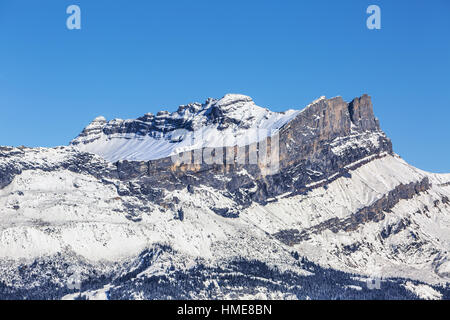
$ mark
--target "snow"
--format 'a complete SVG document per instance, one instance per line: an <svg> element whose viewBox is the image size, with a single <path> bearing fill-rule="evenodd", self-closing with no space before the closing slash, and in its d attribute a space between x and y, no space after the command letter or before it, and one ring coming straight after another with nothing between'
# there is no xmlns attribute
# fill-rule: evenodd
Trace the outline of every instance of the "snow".
<svg viewBox="0 0 450 320"><path fill-rule="evenodd" d="M351 174L337 178L338 173L328 178L327 188L319 187L320 181L307 185L313 189L306 194L292 196L291 192L280 195L265 205L254 203L244 210L222 191L196 184L194 193L184 190L164 191L164 202L176 204L172 210L133 195L125 196L117 191L125 185L112 177L108 184L91 175L67 170L67 164L80 155L79 150L95 153L90 164L112 169L116 160L152 160L203 147L240 146L251 144L275 133L303 111L289 110L283 113L272 112L256 105L250 97L230 93L219 100L210 99L204 104L196 103L180 107L176 113L160 112L156 115L148 114L139 120L108 120L98 116L75 141L74 146L49 149L12 148L1 152L0 169L13 165L20 171L9 185L0 190L0 263L29 261L58 254L79 257L96 264L129 261L146 249L165 243L178 252L172 261L163 256L138 276L163 274L173 262L178 268L186 268L199 259L213 265L238 257L262 261L281 270L299 270L293 266L291 252L296 251L323 266L378 278L401 277L423 281L432 284L450 282L450 206L442 200L450 196L450 174L434 174L412 167L397 155L388 153L374 154L348 165ZM431 189L416 195L411 199L398 201L381 221L365 221L355 230L334 232L327 230L312 235L309 239L291 246L285 245L273 236L276 232L292 229L300 231L334 219L345 219L387 195L398 186L430 178ZM356 148L378 148L382 132L358 132L354 131L348 136L335 139L331 144L332 152L340 156ZM161 131L113 134L105 134L104 129L132 123L157 125ZM443 296L430 286L407 281L405 288L424 299L439 299ZM232 120L227 128L208 121L208 115L214 106ZM240 211L237 219L225 218L216 214L213 208L232 208ZM284 294L260 288L260 293L247 298L285 298ZM90 299L105 299L108 286L88 293ZM128 205L136 205L140 219L130 221ZM192 124L193 131L177 127L172 120ZM184 210L183 222L176 218L178 209ZM246 191L257 192L259 185L255 184ZM250 175L244 168L235 175ZM360 286L348 286L349 290L362 290ZM387 230L396 230L385 237L381 235ZM230 178L217 176L218 180L227 182ZM308 107L326 98L321 96ZM322 174L311 169L308 174ZM67 295L65 299L73 299L75 295ZM353 246L358 250L347 250Z"/></svg>
<svg viewBox="0 0 450 320"><path fill-rule="evenodd" d="M310 104L306 107L308 107L317 103L323 100L326 100L326 97L324 96L322 96L316 99Z"/></svg>
<svg viewBox="0 0 450 320"><path fill-rule="evenodd" d="M421 284L417 285L409 281L408 281L404 287L415 294L422 299L429 300L438 300L442 299L442 294L437 291L431 287L430 286Z"/></svg>
<svg viewBox="0 0 450 320"><path fill-rule="evenodd" d="M102 129L109 126L119 126L134 120L127 120L115 119L106 124L103 117L96 118L86 129L90 132L86 137L83 133L71 143L80 150L97 154L112 162L120 160L132 160L139 161L152 160L167 157L182 152L206 147L243 146L260 141L274 134L284 125L292 120L300 112L296 110L289 110L285 112L274 112L256 105L250 97L234 94L228 94L219 100L209 100L201 107L197 104L195 109L181 106L177 112L171 113L159 113L156 123L170 131L164 133L152 132L148 134L135 133L105 134ZM220 108L227 118L234 119L236 123L230 124L228 128L220 128L218 123L208 123L208 115L212 107ZM177 128L167 124L167 119L182 119L193 123L194 130L190 131L181 127Z"/></svg>
<svg viewBox="0 0 450 320"><path fill-rule="evenodd" d="M210 187L196 187L194 195L182 189L166 193L166 201L170 203L175 196L180 200L179 206L184 212L184 221L174 219L176 211L165 210L155 205L148 205L148 211L142 213L142 222L133 222L126 218L127 212L122 202L136 200L118 195L115 187L103 183L92 176L61 170L52 171L26 170L16 177L10 185L0 191L0 259L31 259L60 252L71 252L91 261L115 261L135 256L145 249L159 243L167 244L186 256L197 257L213 261L239 256L258 259L289 270L288 256L291 248L267 236L281 230L308 228L334 217L346 218L360 208L369 205L400 184L423 180L426 174L410 166L397 156L386 155L351 171L351 178L340 178L328 184L328 189L316 188L306 195L278 198L276 202L265 205L254 204L241 212L239 219L228 219L217 215L210 209L237 207L236 203ZM450 193L442 188L438 187L411 200L400 201L384 221L367 223L358 230L348 233L340 232L336 234L329 231L313 236L311 240L297 245L294 249L319 263L343 270L362 273L373 272L382 265L381 273L386 276L404 275L432 282L438 281L428 260L433 249L445 251L450 245L450 213L447 207L433 208L434 198ZM423 236L430 239L420 252L398 252L395 259L389 256L394 247L399 248L412 241L408 232L401 232L381 243L377 236L385 225L394 224L406 217L413 219ZM71 152L62 150L41 150L40 158L33 150L26 153L22 157L37 162L41 157L53 161L64 161ZM343 256L335 253L338 248L354 243L370 243L369 247L363 246L354 254ZM431 219L423 214L412 214L426 205L430 208ZM443 276L449 270L445 261L439 265ZM12 208L16 203L20 209ZM240 174L248 174L244 169Z"/></svg>
<svg viewBox="0 0 450 320"><path fill-rule="evenodd" d="M339 137L334 140L331 144L332 152L337 155L343 155L344 152L348 152L353 149L362 148L366 148L366 149L370 147L377 148L379 147L379 139L386 136L381 132L366 132L361 134L359 133L355 133L349 136L345 137Z"/></svg>
<svg viewBox="0 0 450 320"><path fill-rule="evenodd" d="M251 207L241 210L239 218L231 219L222 217L214 213L211 208L240 208L234 201L213 188L197 185L193 194L184 189L166 192L165 201L172 204L175 196L180 200L174 210L167 210L155 204L129 196L120 196L114 184L106 184L90 175L72 172L62 168L53 170L25 169L38 164L44 168L56 167L76 156L74 148L56 148L52 149L28 149L20 153L17 148L10 150L17 155L0 159L0 167L12 161L23 169L8 186L0 190L0 260L30 260L59 253L76 255L95 263L131 259L147 248L160 244L167 244L184 257L201 258L213 263L242 256L263 261L282 270L293 268L290 253L294 250L323 266L368 275L379 274L384 278L400 276L432 283L441 283L449 280L450 205L435 206L435 200L450 195L450 188L441 184L447 181L448 175L428 174L409 165L398 156L385 154L379 159L369 158L370 162L350 171L351 177L341 177L329 183L327 189L319 187L304 195L290 196L286 194L265 205L254 203ZM381 222L366 222L354 231L333 233L329 230L312 236L310 240L288 247L271 235L281 230L309 228L333 218L345 219L358 210L371 204L401 184L420 181L426 177L434 181L432 189L396 204ZM406 219L412 221L408 227L383 240L379 235L385 228L397 225ZM124 203L134 203L145 207L140 212L142 220L137 222L127 219L128 212ZM413 288L424 297L437 297L428 288ZM355 252L344 252L342 248L356 244L360 246ZM159 264L147 272L163 272L165 264ZM174 218L179 207L183 209L184 221ZM243 168L238 174L247 175L247 171ZM101 290L93 296L102 297ZM99 156L94 161L102 161Z"/></svg>
<svg viewBox="0 0 450 320"><path fill-rule="evenodd" d="M409 200L401 200L382 221L365 223L356 231L334 233L329 230L317 235L312 235L312 239L294 246L296 250L319 264L345 271L371 275L375 272L379 273L384 277L392 277L399 276L419 279L433 283L442 281L448 277L446 259L450 260L447 251L450 246L450 206L434 208L434 201L450 194L449 190L445 193L442 188L436 187ZM264 231L272 234L281 230L295 229L300 230L311 227L333 218L345 219L361 208L369 205L399 185L423 180L427 175L404 162L400 157L388 155L382 158L374 160L351 172L351 178L340 178L330 183L327 189L317 188L304 195L282 198L265 206L255 205L241 213L241 218ZM413 221L410 228L381 241L380 234L385 226L398 224L402 219L409 219ZM436 250L440 251L444 260L437 275L429 257L437 254ZM415 241L408 230L414 230L424 242L419 250L411 251ZM342 247L359 243L359 249L353 253L338 254ZM416 213L419 209L423 210L426 205L430 211L429 216L422 213Z"/></svg>

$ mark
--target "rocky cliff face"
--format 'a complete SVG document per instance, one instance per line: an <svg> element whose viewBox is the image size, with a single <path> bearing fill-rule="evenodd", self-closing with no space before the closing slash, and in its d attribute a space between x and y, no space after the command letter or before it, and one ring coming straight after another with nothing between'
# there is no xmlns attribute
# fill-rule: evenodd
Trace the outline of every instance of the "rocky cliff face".
<svg viewBox="0 0 450 320"><path fill-rule="evenodd" d="M208 99L202 104L196 103L180 106L176 112L159 111L156 115L147 114L137 119L130 120L115 119L107 122L103 117L99 117L86 127L83 131L71 144L80 150L98 154L112 162L119 160L153 160L176 154L182 151L205 147L232 146L236 144L241 146L256 142L257 135L248 135L249 131L265 130L269 132L273 129L277 129L293 118L298 111L290 110L282 113L274 112L256 105L250 97L234 94L229 94L220 99Z"/></svg>
<svg viewBox="0 0 450 320"><path fill-rule="evenodd" d="M255 105L251 98L240 95L228 95L219 100L209 99L204 103L181 106L176 113L163 112L133 120L117 120L95 119L69 147L52 148L0 148L0 298L58 298L76 291L68 282L75 273L79 279L83 296L101 298L211 298L215 297L300 298L448 298L450 293L441 284L449 281L450 259L448 252L450 241L450 176L426 173L409 165L393 152L391 142L381 130L369 96L365 95L348 103L339 97L330 99L320 98L302 110L275 113ZM376 292L366 288L365 280L374 276L387 279ZM275 170L259 160L269 158L277 155ZM199 131L205 143L198 143L189 135ZM261 127L267 131L261 135L253 130ZM133 155L145 156L143 161L133 160ZM223 143L222 136L232 138L230 143ZM336 280L330 285L329 276Z"/></svg>
<svg viewBox="0 0 450 320"><path fill-rule="evenodd" d="M311 238L311 234L319 234L327 230L330 230L335 233L342 231L348 232L357 230L360 226L372 221L378 222L384 220L386 215L402 200L413 199L415 196L427 191L432 187L428 178L423 178L423 180L410 183L406 185L400 184L388 193L368 206L361 208L356 212L350 216L343 219L333 218L320 223L311 228L305 229L301 231L293 229L280 231L273 235L286 244L291 246Z"/></svg>
<svg viewBox="0 0 450 320"><path fill-rule="evenodd" d="M278 132L279 150L276 155L279 160L279 168L276 172L266 173L261 163L251 164L249 155L250 150L262 150L268 152L264 156L270 157L271 151L260 146L267 143L267 139L246 146L220 147L223 161L217 164L207 164L204 156L198 164L175 164L172 157L168 157L147 162L120 161L116 163L119 176L123 179L138 179L150 189L161 188L172 190L185 188L189 185L207 185L224 192L229 196L243 205L248 206L254 201L262 203L287 192L292 195L305 192L312 188L312 184L320 182L318 186L349 173L349 164L354 169L366 161L385 155L392 154L392 144L381 130L374 115L370 98L366 95L347 104L341 97L330 99L321 98L296 115L294 119L280 128ZM203 155L206 149L188 151L188 159L193 159L196 152ZM236 159L239 153L244 154L246 158L244 165ZM246 175L235 174L245 169ZM264 157L259 151L257 158ZM187 155L178 155L180 159ZM243 151L237 153L238 148Z"/></svg>
<svg viewBox="0 0 450 320"><path fill-rule="evenodd" d="M357 130L364 131L378 130L380 129L379 125L379 121L375 118L372 105L371 98L366 94L359 98L355 98L348 106L351 120L356 126Z"/></svg>
<svg viewBox="0 0 450 320"><path fill-rule="evenodd" d="M20 175L26 171L39 170L45 172L50 172L60 170L67 170L71 172L88 174L98 179L104 179L117 178L117 170L115 166L96 155L87 153L81 153L72 148L60 147L52 149L19 147L20 148L6 147L0 147L0 190L6 187L13 181L15 177Z"/></svg>

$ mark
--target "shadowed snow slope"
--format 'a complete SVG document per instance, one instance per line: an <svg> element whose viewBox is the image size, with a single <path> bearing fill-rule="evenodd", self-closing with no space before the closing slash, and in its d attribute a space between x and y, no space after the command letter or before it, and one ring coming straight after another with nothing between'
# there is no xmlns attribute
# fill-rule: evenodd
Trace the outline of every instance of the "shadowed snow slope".
<svg viewBox="0 0 450 320"><path fill-rule="evenodd" d="M148 114L135 120L125 120L117 119L107 122L105 118L98 117L82 131L82 133L70 143L81 150L98 154L110 161L125 160L151 160L166 157L183 151L208 147L247 145L265 137L281 127L295 116L299 111L291 110L281 113L269 111L256 105L250 97L234 94L227 94L221 100L208 99L204 104L194 103L179 107L176 112L170 113L163 111L156 115Z"/></svg>
<svg viewBox="0 0 450 320"><path fill-rule="evenodd" d="M256 106L250 98L242 95L227 95L221 99L183 106L175 113L162 113L128 121L98 118L68 147L35 149L0 147L0 298L75 298L71 277L77 274L83 297L104 299L219 298L341 298L400 298L449 299L449 293L445 286L450 280L450 175L428 173L412 167L393 152L391 142L381 130L378 121L374 116L370 97L365 95L346 104L340 97L330 99L320 98L301 111L274 113ZM213 146L220 135L242 136L261 126L279 132L279 171L268 174L257 164L243 163L185 166L172 163L168 156L179 148L196 149L204 146L184 144L183 136L175 138L175 130L202 131ZM379 278L381 290L369 290L365 281ZM258 146L258 141L234 140Z"/></svg>

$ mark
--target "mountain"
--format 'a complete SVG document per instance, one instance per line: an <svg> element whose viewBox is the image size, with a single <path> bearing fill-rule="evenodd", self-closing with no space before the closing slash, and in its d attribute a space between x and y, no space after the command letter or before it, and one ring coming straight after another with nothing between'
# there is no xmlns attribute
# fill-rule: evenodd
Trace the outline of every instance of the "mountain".
<svg viewBox="0 0 450 320"><path fill-rule="evenodd" d="M203 104L196 103L180 106L176 112L161 111L154 115L149 113L135 120L127 120L117 119L107 122L104 117L98 117L89 125L82 132L71 144L81 150L98 154L110 161L127 160L133 161L152 160L172 155L183 151L210 146L214 147L225 146L244 145L255 142L251 139L247 139L248 133L263 130L269 131L278 129L291 120L299 112L294 110L279 113L257 106L250 97L236 94L227 94L221 100L209 99Z"/></svg>
<svg viewBox="0 0 450 320"><path fill-rule="evenodd" d="M232 94L219 99L182 106L174 113L160 112L155 116L148 114L135 120L107 120L102 117L96 118L68 147L48 148L0 147L0 294L0 298L177 299L254 298L309 299L449 299L450 259L448 251L450 240L450 174L433 174L414 168L393 152L392 143L382 130L374 114L371 99L367 94L346 103L340 96L330 99L321 97L302 110L277 113L257 106L250 97Z"/></svg>

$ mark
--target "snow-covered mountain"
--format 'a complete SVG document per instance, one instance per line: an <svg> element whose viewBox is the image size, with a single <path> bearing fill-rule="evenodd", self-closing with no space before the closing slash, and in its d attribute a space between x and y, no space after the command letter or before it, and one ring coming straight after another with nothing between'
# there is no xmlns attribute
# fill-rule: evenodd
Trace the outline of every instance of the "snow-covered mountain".
<svg viewBox="0 0 450 320"><path fill-rule="evenodd" d="M115 119L107 122L105 118L100 116L87 126L79 136L71 142L71 145L76 146L79 150L98 154L110 161L114 162L120 160L141 161L158 159L185 151L208 147L231 146L237 145L242 146L256 142L258 135L249 133L259 131L271 132L278 129L295 117L298 111L291 110L281 113L274 112L256 105L250 97L236 94L227 94L221 99L217 100L209 98L204 104L196 103L180 106L176 112L170 113L166 111L158 112L156 116L149 113L140 118L133 120Z"/></svg>
<svg viewBox="0 0 450 320"><path fill-rule="evenodd" d="M340 97L329 99L322 97L301 110L276 113L255 105L250 97L239 95L227 95L219 100L208 99L205 103L182 106L174 113L163 112L133 120L107 120L98 117L67 147L53 149L0 147L0 298L74 298L107 299L224 298L294 298L393 299L404 298L449 299L450 263L450 174L432 174L412 167L393 152L391 142L382 131L374 115L370 97L366 95L347 103ZM180 152L193 158L200 149L200 160L205 160L205 149L221 150L220 157L229 161L211 163L207 161L180 163L172 161ZM250 161L254 150L259 157L276 150L279 157L276 171L268 171L258 162ZM238 161L243 154L246 161Z"/></svg>

